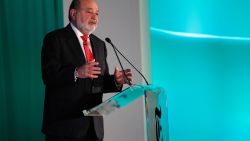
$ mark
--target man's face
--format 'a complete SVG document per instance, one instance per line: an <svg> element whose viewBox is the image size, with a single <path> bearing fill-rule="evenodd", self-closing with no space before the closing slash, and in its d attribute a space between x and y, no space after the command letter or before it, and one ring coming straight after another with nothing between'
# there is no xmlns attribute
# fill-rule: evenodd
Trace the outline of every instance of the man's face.
<svg viewBox="0 0 250 141"><path fill-rule="evenodd" d="M94 0L80 0L80 5L79 9L75 10L74 17L72 18L72 22L74 22L76 27L84 34L91 34L96 28L98 24L99 18L99 12L97 4Z"/></svg>

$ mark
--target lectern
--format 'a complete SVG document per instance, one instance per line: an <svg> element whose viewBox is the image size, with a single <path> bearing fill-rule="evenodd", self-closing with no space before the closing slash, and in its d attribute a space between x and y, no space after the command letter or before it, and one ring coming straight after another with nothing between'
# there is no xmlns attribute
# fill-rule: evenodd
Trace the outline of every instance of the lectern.
<svg viewBox="0 0 250 141"><path fill-rule="evenodd" d="M151 85L142 85L136 84L138 85L133 85L130 87L115 95L114 96L93 108L89 110L84 110L83 113L86 116L106 116L115 111L129 104L137 99L142 96L145 96L146 123L147 131L147 141L169 141L168 119L167 106L167 97L162 88Z"/></svg>

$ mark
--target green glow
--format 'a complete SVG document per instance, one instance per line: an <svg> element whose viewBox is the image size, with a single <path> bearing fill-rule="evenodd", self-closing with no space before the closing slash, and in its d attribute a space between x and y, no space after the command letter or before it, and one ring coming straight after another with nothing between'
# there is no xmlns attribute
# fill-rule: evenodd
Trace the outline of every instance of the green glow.
<svg viewBox="0 0 250 141"><path fill-rule="evenodd" d="M204 141L208 140L219 141L245 141L250 140L250 135L247 134L250 129L250 72L250 41L234 40L196 38L175 36L151 31L152 36L151 40L154 45L152 49L152 70L153 84L164 87L168 96L170 136L170 140L175 141Z"/></svg>
<svg viewBox="0 0 250 141"><path fill-rule="evenodd" d="M208 34L212 35L227 36L250 37L249 27L250 23L250 19L249 16L250 12L249 7L250 1L242 0L188 0L159 0L155 1L151 0L150 3L150 26L161 29L172 31L192 33Z"/></svg>
<svg viewBox="0 0 250 141"><path fill-rule="evenodd" d="M169 129L170 141L249 141L250 137L249 133L250 129L250 39L250 18L247 18L250 12L248 6L250 2L239 0L225 1L227 0L204 0L200 1L190 0L161 0L159 1L150 1L150 19L152 78L153 85L163 86L168 96Z"/></svg>
<svg viewBox="0 0 250 141"><path fill-rule="evenodd" d="M165 30L152 27L151 28L150 27L151 31L158 32L165 34L169 34L173 36L191 37L194 38L211 38L218 39L233 40L243 40L250 41L250 38L244 37L240 37L224 36L219 36L213 35L203 34L191 33L177 32L173 31L169 31Z"/></svg>

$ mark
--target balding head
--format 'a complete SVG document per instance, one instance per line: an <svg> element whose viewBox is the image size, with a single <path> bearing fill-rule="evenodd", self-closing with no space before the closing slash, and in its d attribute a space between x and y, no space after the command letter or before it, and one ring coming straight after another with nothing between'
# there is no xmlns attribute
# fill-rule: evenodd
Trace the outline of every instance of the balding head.
<svg viewBox="0 0 250 141"><path fill-rule="evenodd" d="M98 24L99 18L99 11L98 6L95 0L73 0L70 6L69 13L69 19L72 24L79 30L84 34L90 34L94 31Z"/></svg>

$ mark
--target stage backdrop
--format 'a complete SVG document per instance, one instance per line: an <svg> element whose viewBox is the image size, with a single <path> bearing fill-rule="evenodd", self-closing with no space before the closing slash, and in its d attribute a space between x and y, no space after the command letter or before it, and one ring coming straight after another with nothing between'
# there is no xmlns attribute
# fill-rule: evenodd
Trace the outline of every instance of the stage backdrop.
<svg viewBox="0 0 250 141"><path fill-rule="evenodd" d="M1 15L0 18L0 105L0 140L3 141L43 141L44 137L41 132L41 128L44 93L44 86L41 77L41 63L40 56L43 37L48 32L63 26L63 2L68 3L72 0L24 0L2 0L0 8ZM147 39L148 25L147 19L148 15L143 9L147 9L147 0L123 0L103 1L99 0L101 12L100 13L101 22L99 27L96 32L101 38L110 37L117 46L140 70L144 67L149 68L149 61L142 60L146 55L140 56L141 52L148 53L146 47L149 46L149 40ZM145 140L144 102L143 99L139 99L135 103L105 119L105 140L132 140L141 141ZM108 59L111 69L118 65L116 59L110 46L107 46L109 54ZM141 78L133 69L134 77L134 83L141 83ZM124 63L125 67L130 67L129 65ZM106 99L112 95L106 95ZM67 9L66 11L66 19L67 17ZM113 73L113 69L109 70ZM142 63L146 64L143 67Z"/></svg>
<svg viewBox="0 0 250 141"><path fill-rule="evenodd" d="M203 0L199 1L195 0L163 0L153 1L150 1L150 22L151 44L152 70L152 82L156 85L164 87L168 97L170 141L250 141L250 50L250 20L249 16L250 12L249 6L250 2L243 0Z"/></svg>
<svg viewBox="0 0 250 141"><path fill-rule="evenodd" d="M41 77L41 65L40 56L43 38L46 33L53 29L63 26L63 6L61 0L1 0L0 13L1 14L0 19L0 141L43 141L44 139L41 129L42 116L44 93L44 88Z"/></svg>

